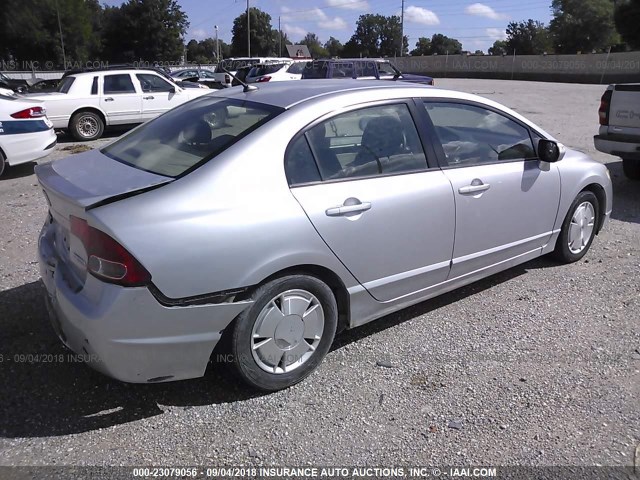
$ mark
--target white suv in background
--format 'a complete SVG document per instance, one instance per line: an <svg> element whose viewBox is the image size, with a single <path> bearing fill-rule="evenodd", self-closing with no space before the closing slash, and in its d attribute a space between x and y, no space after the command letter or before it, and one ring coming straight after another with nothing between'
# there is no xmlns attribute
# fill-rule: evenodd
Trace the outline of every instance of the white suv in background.
<svg viewBox="0 0 640 480"><path fill-rule="evenodd" d="M95 71L73 74L62 79L56 92L35 94L26 94L27 98L36 99L44 101L48 116L55 129L68 130L76 140L93 140L101 137L106 126L143 123L191 99L210 93L210 89L184 89L152 70L134 69L119 69Z"/></svg>
<svg viewBox="0 0 640 480"><path fill-rule="evenodd" d="M293 80L300 80L302 77L302 72L306 67L308 62L312 61L310 58L303 60L290 60L286 62L278 63L273 63L259 64L254 66L246 77L246 83L256 83Z"/></svg>

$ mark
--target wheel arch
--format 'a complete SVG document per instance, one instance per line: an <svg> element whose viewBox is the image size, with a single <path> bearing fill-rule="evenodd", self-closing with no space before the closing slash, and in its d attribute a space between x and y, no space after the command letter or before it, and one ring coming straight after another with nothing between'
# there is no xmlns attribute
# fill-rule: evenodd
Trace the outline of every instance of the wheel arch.
<svg viewBox="0 0 640 480"><path fill-rule="evenodd" d="M78 108L70 115L68 124L67 129L71 129L71 123L76 115L83 112L92 112L98 114L101 118L105 127L107 126L107 122L105 113L102 110L95 106L84 106Z"/></svg>
<svg viewBox="0 0 640 480"><path fill-rule="evenodd" d="M584 187L580 192L589 191L595 195L599 205L598 206L599 210L598 215L596 229L596 234L598 234L602 228L605 220L606 214L606 203L607 199L605 190L600 184L596 183L591 183Z"/></svg>
<svg viewBox="0 0 640 480"><path fill-rule="evenodd" d="M347 328L350 323L350 298L346 286L340 277L334 272L328 268L323 266L312 264L301 264L284 268L268 276L249 289L237 300L241 300L250 297L257 288L262 285L275 279L291 275L306 275L314 277L327 284L334 294L338 309L338 318L337 333L342 331Z"/></svg>

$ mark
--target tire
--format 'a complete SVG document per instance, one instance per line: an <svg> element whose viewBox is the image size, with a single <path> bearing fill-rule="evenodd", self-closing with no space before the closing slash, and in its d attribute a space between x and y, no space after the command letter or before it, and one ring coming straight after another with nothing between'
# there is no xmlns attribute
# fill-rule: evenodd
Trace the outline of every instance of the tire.
<svg viewBox="0 0 640 480"><path fill-rule="evenodd" d="M635 159L623 158L623 170L626 177L633 180L640 180L640 159Z"/></svg>
<svg viewBox="0 0 640 480"><path fill-rule="evenodd" d="M292 275L273 280L257 288L252 296L254 303L236 319L230 339L230 348L236 372L244 382L253 387L265 391L274 391L287 388L301 381L313 372L321 362L329 350L335 335L338 317L337 304L332 291L326 284L314 277L303 275Z"/></svg>
<svg viewBox="0 0 640 480"><path fill-rule="evenodd" d="M79 141L86 141L95 140L101 137L104 131L104 122L99 114L91 111L81 111L72 116L69 127L70 132L75 139Z"/></svg>
<svg viewBox="0 0 640 480"><path fill-rule="evenodd" d="M564 263L572 263L581 259L588 251L595 236L597 224L599 217L600 207L596 195L589 191L581 191L573 202L562 225L561 231L553 254L556 259Z"/></svg>
<svg viewBox="0 0 640 480"><path fill-rule="evenodd" d="M0 177L2 177L3 173L7 170L8 164L7 166L6 160L1 150L0 153Z"/></svg>

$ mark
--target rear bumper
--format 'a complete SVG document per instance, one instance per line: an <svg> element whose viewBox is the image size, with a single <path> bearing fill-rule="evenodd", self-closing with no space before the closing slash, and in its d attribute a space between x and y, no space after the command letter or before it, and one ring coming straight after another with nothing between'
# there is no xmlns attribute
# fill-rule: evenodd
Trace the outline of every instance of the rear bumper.
<svg viewBox="0 0 640 480"><path fill-rule="evenodd" d="M57 137L52 127L44 131L12 135L0 138L0 142L7 159L7 163L12 166L37 160L48 155L56 145Z"/></svg>
<svg viewBox="0 0 640 480"><path fill-rule="evenodd" d="M624 137L608 135L594 135L594 144L596 149L601 152L626 158L635 158L640 159L640 138L632 139L628 137Z"/></svg>
<svg viewBox="0 0 640 480"><path fill-rule="evenodd" d="M46 291L46 300L52 326L64 344L84 359L89 366L109 376L125 382L142 383L179 380L203 376L213 350L220 338L222 332L236 316L248 306L250 302L225 303L214 305L200 305L185 307L166 307L160 304L146 287L126 288L104 283L89 275L80 291L74 291L67 281L69 273L55 252L48 233L48 222L43 229L38 246L40 272Z"/></svg>

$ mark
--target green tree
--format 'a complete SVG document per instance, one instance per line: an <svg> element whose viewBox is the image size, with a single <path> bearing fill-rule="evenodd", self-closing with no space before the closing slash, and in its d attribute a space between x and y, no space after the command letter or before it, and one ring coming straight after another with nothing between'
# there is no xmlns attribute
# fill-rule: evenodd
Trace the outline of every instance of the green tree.
<svg viewBox="0 0 640 480"><path fill-rule="evenodd" d="M431 54L436 54L440 55L449 54L460 54L462 51L462 44L458 40L454 38L450 38L442 34L434 34L431 39Z"/></svg>
<svg viewBox="0 0 640 480"><path fill-rule="evenodd" d="M216 53L216 40L212 38L208 38L201 41L191 39L187 45L187 60L192 63L204 64L208 64L217 62ZM230 56L230 45L219 39L218 42L222 58Z"/></svg>
<svg viewBox="0 0 640 480"><path fill-rule="evenodd" d="M631 49L640 49L640 0L631 0L627 2L619 4L615 11L614 17L616 29L624 41L628 44Z"/></svg>
<svg viewBox="0 0 640 480"><path fill-rule="evenodd" d="M409 55L414 56L431 55L431 40L426 37L420 37L415 45L416 48L411 51Z"/></svg>
<svg viewBox="0 0 640 480"><path fill-rule="evenodd" d="M279 32L277 29L274 29L272 33L273 37L274 53L275 56L287 56L287 52L286 45L291 45L292 43L288 36L286 32L282 31Z"/></svg>
<svg viewBox="0 0 640 480"><path fill-rule="evenodd" d="M303 39L298 43L308 47L312 57L315 58L319 58L328 57L329 55L328 51L323 47L319 39L315 33L308 32Z"/></svg>
<svg viewBox="0 0 640 480"><path fill-rule="evenodd" d="M252 56L269 56L275 52L274 38L270 15L255 7L249 8L250 30L250 43ZM232 33L231 52L233 56L247 56L247 14L245 12L234 19Z"/></svg>
<svg viewBox="0 0 640 480"><path fill-rule="evenodd" d="M324 45L324 47L330 57L338 57L342 55L343 47L342 43L337 39L332 36L328 40Z"/></svg>
<svg viewBox="0 0 640 480"><path fill-rule="evenodd" d="M111 60L128 62L142 60L150 62L159 61L178 61L184 53L183 38L189 25L186 14L182 10L176 0L130 0L120 7L105 7L104 30L104 39L105 51Z"/></svg>
<svg viewBox="0 0 640 480"><path fill-rule="evenodd" d="M507 27L506 32L507 35L506 46L507 53L513 53L515 49L517 55L535 55L550 51L552 47L551 41L548 30L543 23L530 19L526 21L516 22L510 22Z"/></svg>
<svg viewBox="0 0 640 480"><path fill-rule="evenodd" d="M563 53L590 52L594 50L606 50L608 46L619 42L614 23L614 3L610 0L553 0L551 7L553 14L553 18L550 23L550 29L556 53ZM634 29L638 30L638 23Z"/></svg>
<svg viewBox="0 0 640 480"><path fill-rule="evenodd" d="M504 40L496 40L493 45L493 46L488 49L489 56L490 55L494 55L499 56L504 55L507 53L508 45L507 47L507 42Z"/></svg>
<svg viewBox="0 0 640 480"><path fill-rule="evenodd" d="M405 35L402 39L402 47L399 41L402 29L399 16L393 16L388 17L377 14L366 14L360 16L357 22L355 31L351 38L345 45L343 51L343 55L349 57L355 57L359 56L368 57L379 57L399 55L400 53L405 54L408 50L408 39Z"/></svg>

